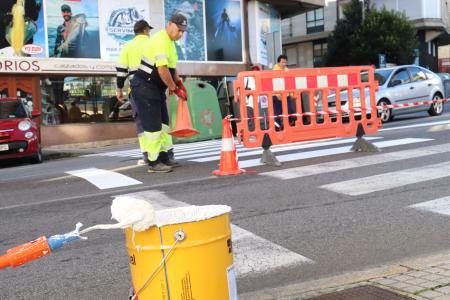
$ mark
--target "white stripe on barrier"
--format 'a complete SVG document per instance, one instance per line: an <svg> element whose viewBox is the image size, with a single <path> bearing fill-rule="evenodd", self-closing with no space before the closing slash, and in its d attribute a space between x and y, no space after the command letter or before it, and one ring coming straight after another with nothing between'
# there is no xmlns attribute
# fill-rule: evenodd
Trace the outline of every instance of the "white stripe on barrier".
<svg viewBox="0 0 450 300"><path fill-rule="evenodd" d="M317 87L319 88L323 88L328 87L328 77L325 75L321 75L323 76L317 76Z"/></svg>
<svg viewBox="0 0 450 300"><path fill-rule="evenodd" d="M338 86L340 87L344 86L348 86L348 77L349 76L345 75L342 74L337 76Z"/></svg>
<svg viewBox="0 0 450 300"><path fill-rule="evenodd" d="M285 89L285 83L284 78L274 78L273 81L273 91L284 91Z"/></svg>
<svg viewBox="0 0 450 300"><path fill-rule="evenodd" d="M391 189L401 187L407 185L414 184L450 176L450 162L442 162L437 164L402 170L400 171L384 173L379 175L372 176L351 180L334 183L321 186L321 188L335 192L352 196L364 195L369 193Z"/></svg>
<svg viewBox="0 0 450 300"><path fill-rule="evenodd" d="M236 149L234 144L234 140L231 138L223 138L222 141L222 146L221 150L224 151L234 151Z"/></svg>
<svg viewBox="0 0 450 300"><path fill-rule="evenodd" d="M306 89L307 87L307 81L306 77L296 77L295 80L296 85L296 89Z"/></svg>

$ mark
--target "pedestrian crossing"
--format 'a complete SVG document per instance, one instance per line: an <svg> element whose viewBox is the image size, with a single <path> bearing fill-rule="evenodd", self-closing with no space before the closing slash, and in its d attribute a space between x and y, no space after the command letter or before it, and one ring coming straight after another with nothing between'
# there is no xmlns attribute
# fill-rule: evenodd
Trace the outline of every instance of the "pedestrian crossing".
<svg viewBox="0 0 450 300"><path fill-rule="evenodd" d="M271 151L275 154L280 162L287 162L306 159L348 153L350 152L351 145L355 142L355 138L348 138L346 139L335 139L323 141L311 142L305 142L283 145L272 146ZM221 146L221 140L206 141L186 144L178 144L174 146L175 158L180 161L187 161L195 163L202 163L217 162L220 160ZM263 165L260 160L263 151L262 148L246 148L240 144L236 144L237 155L239 159L239 164L241 168L255 167ZM385 148L412 144L429 142L432 139L415 138L385 139L382 137L366 137L366 140L371 141L379 148ZM91 154L82 157L111 157L134 158L138 159L143 156L138 148L129 150L115 151Z"/></svg>
<svg viewBox="0 0 450 300"><path fill-rule="evenodd" d="M429 145L434 139L413 138L387 139L373 136L370 140L380 149L393 148L390 152L369 153L351 158L338 159L326 162L291 168L278 168L271 171L256 173L255 176L268 177L282 181L290 180L353 169L355 170L384 164L397 162L395 171L383 172L374 175L362 176L357 171L352 173L353 178L340 181L338 176L333 176L330 182L317 180L317 189L351 197L395 189L403 186L435 180L442 180L450 176L450 161L443 160L438 163L434 163L419 167L407 167L411 162L426 158L437 158L450 152L450 143L445 143ZM273 271L289 267L300 267L313 264L320 261L315 257L311 259L301 254L302 249L294 252L232 224L232 234L236 273L239 278L251 275L268 274ZM339 139L273 147L272 152L276 153L277 158L283 162L347 153L354 139ZM221 143L218 140L191 144L177 145L176 150L177 159L200 163L219 161ZM188 204L168 198L160 191L146 191L131 194L136 197L142 197L151 203L156 209L183 206ZM407 207L426 212L442 214L450 216L450 196L415 204ZM258 166L261 152L259 149L246 149L238 144L239 167ZM103 153L107 156L129 157L130 154L140 158L139 150ZM413 149L404 150L395 148L404 145L415 145Z"/></svg>

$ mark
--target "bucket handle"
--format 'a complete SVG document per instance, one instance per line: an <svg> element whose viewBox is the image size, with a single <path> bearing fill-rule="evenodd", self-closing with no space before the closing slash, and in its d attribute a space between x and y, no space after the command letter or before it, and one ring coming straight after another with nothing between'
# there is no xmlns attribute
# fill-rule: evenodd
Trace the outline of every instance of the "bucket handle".
<svg viewBox="0 0 450 300"><path fill-rule="evenodd" d="M151 274L142 287L133 294L130 298L130 300L135 300L138 295L143 291L154 278L155 276L159 271L170 254L175 248L177 244L185 239L185 235L184 231L180 230L176 232L175 231L174 239L175 237L175 241L171 247L170 247L168 252L164 256L159 264L156 268L154 272Z"/></svg>

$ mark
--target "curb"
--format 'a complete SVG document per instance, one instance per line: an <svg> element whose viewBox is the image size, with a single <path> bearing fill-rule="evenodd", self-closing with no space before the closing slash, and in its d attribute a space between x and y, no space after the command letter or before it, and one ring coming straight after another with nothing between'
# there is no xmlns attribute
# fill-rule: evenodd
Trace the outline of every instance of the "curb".
<svg viewBox="0 0 450 300"><path fill-rule="evenodd" d="M423 257L419 257L398 261L391 265L382 266L373 268L325 278L311 281L295 283L287 286L246 293L238 295L240 300L297 300L306 299L336 291L365 284L370 284L380 286L377 282L371 281L375 279L392 276L412 271L417 271L441 264L450 262L450 252L442 252ZM417 299L425 299L411 294L406 294L410 297Z"/></svg>

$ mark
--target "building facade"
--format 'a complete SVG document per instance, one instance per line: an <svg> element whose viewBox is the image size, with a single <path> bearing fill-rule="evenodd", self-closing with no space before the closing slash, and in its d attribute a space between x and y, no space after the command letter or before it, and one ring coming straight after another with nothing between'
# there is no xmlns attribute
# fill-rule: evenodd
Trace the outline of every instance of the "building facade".
<svg viewBox="0 0 450 300"><path fill-rule="evenodd" d="M298 67L318 67L323 65L323 56L327 48L327 38L331 34L338 19L342 17L343 5L347 4L350 0L327 0L324 7L293 17L282 20L282 31L283 49L288 56L290 65ZM408 18L412 21L417 29L419 45L419 64L434 71L438 71L438 47L449 44L449 27L450 29L448 0L365 0L378 9L385 7L389 10L404 12Z"/></svg>
<svg viewBox="0 0 450 300"><path fill-rule="evenodd" d="M238 72L248 69L249 64L263 60L268 61L266 34L278 32L280 37L281 18L325 5L323 0L272 0L92 0L33 0L27 1L5 0L0 5L0 32L5 33L0 38L0 97L21 97L32 109L40 111L42 142L44 146L115 139L135 136L135 127L131 119L130 110L119 106L115 98L116 83L115 74L116 61L122 45L133 37L133 25L137 20L145 19L154 27L153 32L164 28L171 14L182 13L188 18L188 30L176 45L179 58L178 73L186 78L219 78L223 76L235 76ZM17 13L17 5L23 5L24 14ZM249 43L252 38L260 38L261 43ZM281 54L281 38L277 46ZM253 16L249 24L249 14Z"/></svg>

